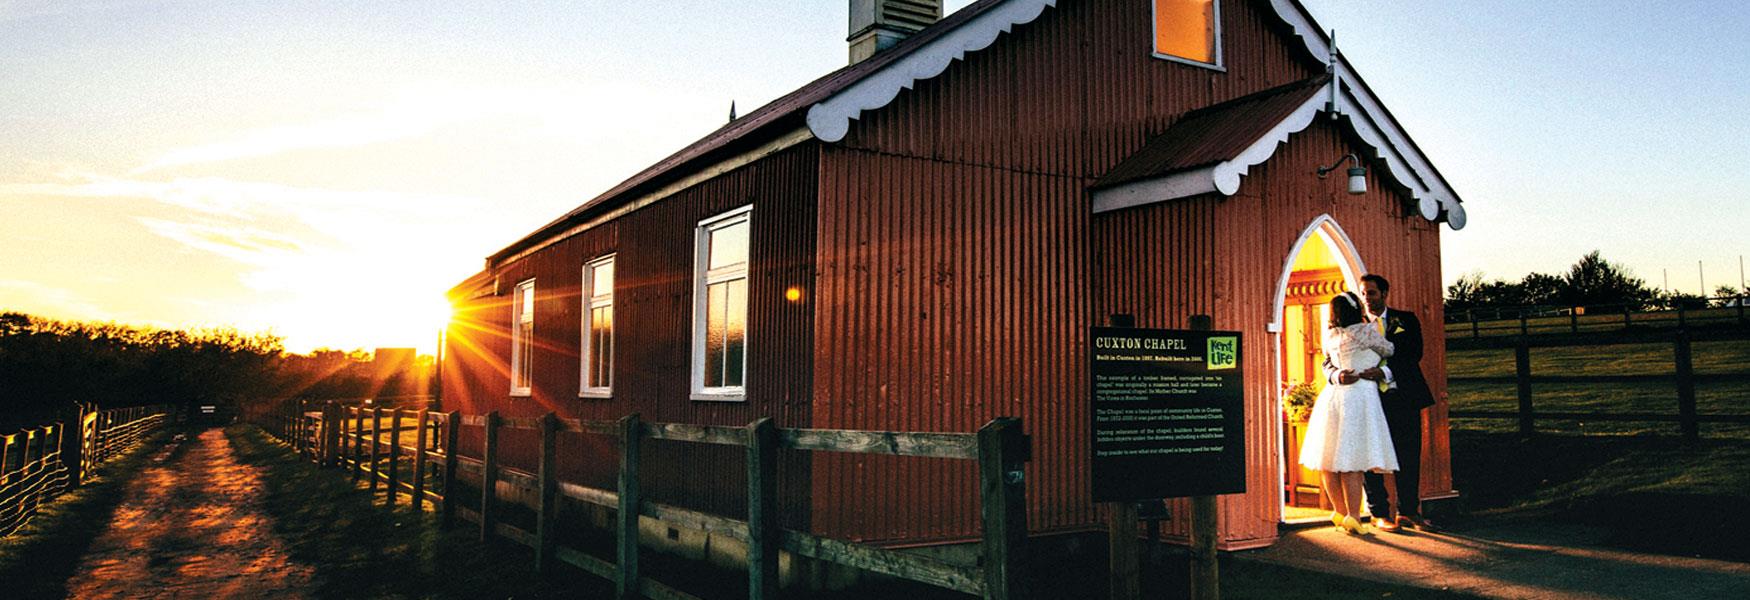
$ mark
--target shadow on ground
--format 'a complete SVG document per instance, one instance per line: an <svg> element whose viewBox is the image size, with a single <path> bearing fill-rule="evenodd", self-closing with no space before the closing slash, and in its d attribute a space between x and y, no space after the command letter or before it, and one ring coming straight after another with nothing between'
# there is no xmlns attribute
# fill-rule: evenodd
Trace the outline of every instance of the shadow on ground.
<svg viewBox="0 0 1750 600"><path fill-rule="evenodd" d="M69 581L92 542L105 530L112 514L125 498L128 485L155 451L161 448L171 432L162 430L146 439L126 455L99 468L96 477L88 479L85 485L45 505L26 527L0 540L0 581L5 582L6 596L20 598L61 598L67 595Z"/></svg>
<svg viewBox="0 0 1750 600"><path fill-rule="evenodd" d="M564 572L554 577L540 577L533 571L528 554L505 544L481 544L474 531L462 528L442 532L430 513L418 513L405 505L389 510L334 470L324 470L295 458L287 448L269 440L260 430L250 426L235 426L227 430L240 460L262 467L267 488L264 509L274 518L274 531L286 540L294 559L316 568L319 586L311 595L327 598L594 598L611 596L611 587L600 579L580 572Z"/></svg>

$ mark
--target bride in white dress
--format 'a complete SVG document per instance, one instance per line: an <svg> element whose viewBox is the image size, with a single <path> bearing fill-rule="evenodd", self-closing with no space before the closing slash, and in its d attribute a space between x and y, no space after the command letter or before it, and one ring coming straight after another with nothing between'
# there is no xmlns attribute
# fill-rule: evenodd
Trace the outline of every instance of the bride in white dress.
<svg viewBox="0 0 1750 600"><path fill-rule="evenodd" d="M1379 383L1364 378L1351 384L1340 384L1334 375L1321 392L1310 416L1300 456L1300 465L1320 471L1324 489L1336 511L1332 518L1333 524L1351 534L1368 533L1358 520L1363 496L1363 472L1395 472L1399 467L1381 404ZM1383 358L1393 354L1393 345L1365 319L1359 298L1352 292L1345 292L1333 298L1330 304L1331 318L1323 337L1323 347L1329 366L1337 371L1361 372L1380 365Z"/></svg>

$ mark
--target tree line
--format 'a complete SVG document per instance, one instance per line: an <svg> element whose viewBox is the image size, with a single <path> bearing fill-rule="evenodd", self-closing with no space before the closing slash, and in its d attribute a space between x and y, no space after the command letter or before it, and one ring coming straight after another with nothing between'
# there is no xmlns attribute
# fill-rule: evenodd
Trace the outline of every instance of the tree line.
<svg viewBox="0 0 1750 600"><path fill-rule="evenodd" d="M1486 282L1480 272L1468 273L1447 288L1444 304L1447 314L1451 315L1474 309L1532 306L1581 307L1587 310L1621 310L1696 309L1731 303L1745 291L1729 285L1718 286L1711 298L1679 292L1669 292L1651 286L1619 265L1602 258L1599 251L1594 250L1581 258L1563 274L1530 273L1517 282L1498 279Z"/></svg>
<svg viewBox="0 0 1750 600"><path fill-rule="evenodd" d="M320 349L309 354L287 353L281 337L226 328L185 330L48 319L15 312L0 312L0 433L62 418L75 403L94 403L104 408L161 404L227 404L239 407L294 398L351 398L428 393L433 369L430 357L414 357L411 352L401 353L389 364L367 352Z"/></svg>

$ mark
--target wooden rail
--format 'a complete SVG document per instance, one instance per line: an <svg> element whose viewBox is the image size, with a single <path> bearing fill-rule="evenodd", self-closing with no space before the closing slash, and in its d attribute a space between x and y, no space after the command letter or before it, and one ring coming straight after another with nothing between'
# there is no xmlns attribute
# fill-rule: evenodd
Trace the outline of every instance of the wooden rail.
<svg viewBox="0 0 1750 600"><path fill-rule="evenodd" d="M1673 309L1645 310L1623 304L1584 307L1537 305L1489 307L1447 311L1445 328L1449 338L1552 334L1574 334L1708 325L1743 326L1750 325L1750 315L1746 312L1747 295L1708 297L1708 307L1692 307L1680 305Z"/></svg>
<svg viewBox="0 0 1750 600"><path fill-rule="evenodd" d="M64 420L1 436L0 451L0 537L10 535L25 525L45 503L79 485L100 465L119 456L166 421L169 407L159 406L99 410L92 406L80 406L72 420L78 427L72 430Z"/></svg>
<svg viewBox="0 0 1750 600"><path fill-rule="evenodd" d="M926 433L780 428L764 418L743 427L643 422L636 413L615 421L563 420L550 413L539 418L507 418L494 413L475 415L302 403L291 418L272 429L312 461L345 469L373 494L382 483L389 505L403 492L422 510L429 501L446 528L465 521L478 527L482 539L503 538L534 549L536 569L546 572L558 561L611 580L619 598L643 597L682 600L695 597L640 574L639 522L722 535L748 544L748 597L758 600L777 598L779 551L988 598L1022 598L1021 575L1026 539L1024 465L1028 448L1018 419L999 417L974 433ZM781 528L777 510L777 457L780 450L850 452L977 461L979 469L984 535L979 566L955 565L922 556ZM748 513L744 520L653 502L641 495L640 466L645 439L743 447L746 456ZM599 489L559 480L556 438L562 432L615 438L615 455L584 458L616 461L619 474L615 489ZM556 518L560 498L616 510L614 560L610 561L558 543ZM505 429L537 432L542 443L533 472L501 464L499 437ZM536 517L533 532L499 520L500 507L507 495L529 500ZM461 456L455 445L462 427L479 428L484 441L482 457ZM477 498L460 498L460 477L480 482ZM413 463L407 471L396 466L405 460Z"/></svg>
<svg viewBox="0 0 1750 600"><path fill-rule="evenodd" d="M1535 435L1537 420L1577 420L1623 422L1676 422L1685 441L1694 442L1699 439L1700 423L1721 423L1750 424L1750 414L1698 414L1694 387L1698 383L1735 383L1750 382L1750 374L1695 374L1693 367L1693 342L1698 336L1707 339L1750 339L1750 335L1733 332L1709 332L1698 335L1685 330L1652 334L1550 338L1519 337L1515 338L1484 338L1490 347L1513 347L1515 360L1515 376L1460 376L1447 378L1452 383L1515 385L1519 405L1514 411L1454 410L1448 414L1455 419L1517 419L1519 434ZM1670 343L1673 347L1674 372L1670 374L1644 375L1579 375L1533 376L1530 356L1533 348L1634 344L1651 343ZM1674 385L1676 413L1540 411L1534 408L1534 388L1536 384L1622 384L1627 383L1668 383Z"/></svg>

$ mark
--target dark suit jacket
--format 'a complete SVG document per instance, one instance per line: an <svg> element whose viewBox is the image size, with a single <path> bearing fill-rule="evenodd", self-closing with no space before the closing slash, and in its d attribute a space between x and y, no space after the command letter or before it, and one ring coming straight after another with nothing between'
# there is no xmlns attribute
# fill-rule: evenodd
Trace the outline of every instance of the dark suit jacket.
<svg viewBox="0 0 1750 600"><path fill-rule="evenodd" d="M1386 339L1394 345L1394 354L1386 360L1386 365L1391 371L1396 388L1382 394L1382 403L1386 409L1410 408L1418 410L1431 406L1435 403L1420 365L1423 355L1423 334L1419 320L1412 311L1387 307Z"/></svg>

